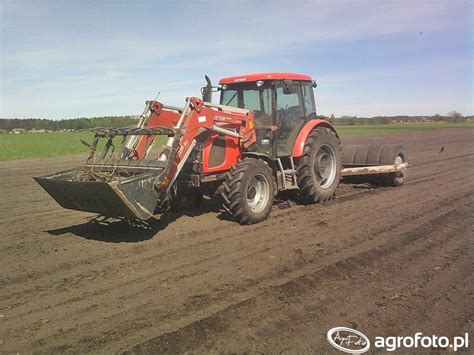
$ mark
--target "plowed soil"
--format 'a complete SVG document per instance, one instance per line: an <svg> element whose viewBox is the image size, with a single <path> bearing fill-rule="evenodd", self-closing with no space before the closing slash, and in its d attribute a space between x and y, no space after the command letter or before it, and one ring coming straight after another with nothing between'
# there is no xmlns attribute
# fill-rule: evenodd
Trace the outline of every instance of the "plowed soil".
<svg viewBox="0 0 474 355"><path fill-rule="evenodd" d="M412 335L419 331L429 335L448 336L461 335L473 331L473 217L474 129L449 129L344 140L351 143L400 143L406 145L411 165L408 182L400 188L378 188L365 185L341 185L335 200L324 204L305 206L289 201L274 205L270 218L257 225L241 226L229 220L216 203L207 202L198 210L186 213L171 213L142 225L132 225L123 221L103 221L90 214L65 210L58 206L31 178L71 167L80 162L80 157L0 162L0 352L63 351L90 352L130 351L134 352L231 351L265 352L334 351L326 341L326 331L338 325L358 329L371 338L378 335Z"/></svg>

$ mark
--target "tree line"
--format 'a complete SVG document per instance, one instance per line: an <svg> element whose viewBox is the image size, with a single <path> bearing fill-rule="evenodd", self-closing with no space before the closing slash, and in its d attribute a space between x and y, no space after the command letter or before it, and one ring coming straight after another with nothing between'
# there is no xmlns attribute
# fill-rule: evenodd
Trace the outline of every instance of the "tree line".
<svg viewBox="0 0 474 355"><path fill-rule="evenodd" d="M28 119L0 119L0 129L2 129L10 131L15 128L20 128L28 130L49 130L53 131L66 130L73 130L86 129L98 127L118 127L133 126L137 124L138 118L135 116L106 116L100 117L85 118L85 117L70 119L53 120L49 119L38 119L34 118Z"/></svg>
<svg viewBox="0 0 474 355"><path fill-rule="evenodd" d="M0 129L8 131L17 128L21 128L27 130L49 130L53 131L86 129L98 127L118 127L133 126L137 124L138 120L138 116L102 116L104 117L80 118L55 120L49 119L38 119L34 118L28 119L0 119ZM464 116L454 110L445 115L419 116L399 115L401 116L383 116L367 117L347 116L335 117L334 115L326 116L319 116L337 125L374 124L406 123L409 122L463 122L467 120L474 121L474 116Z"/></svg>
<svg viewBox="0 0 474 355"><path fill-rule="evenodd" d="M386 116L365 117L347 116L335 117L334 115L326 116L319 116L334 124L348 125L371 124L386 124L397 123L420 122L450 122L454 123L470 121L474 121L474 116L464 116L460 113L456 111L452 111L444 115L437 114L429 116L412 116L408 115Z"/></svg>

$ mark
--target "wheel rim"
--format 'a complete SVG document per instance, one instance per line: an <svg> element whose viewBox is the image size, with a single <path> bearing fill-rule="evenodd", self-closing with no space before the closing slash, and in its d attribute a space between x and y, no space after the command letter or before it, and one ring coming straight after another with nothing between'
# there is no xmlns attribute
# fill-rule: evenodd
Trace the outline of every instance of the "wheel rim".
<svg viewBox="0 0 474 355"><path fill-rule="evenodd" d="M333 149L330 145L324 144L318 148L315 156L314 169L316 182L319 187L323 189L328 189L333 183L335 179L337 170L337 166L335 153Z"/></svg>
<svg viewBox="0 0 474 355"><path fill-rule="evenodd" d="M402 168L399 173L396 174L396 176L403 179L403 181L406 177L407 170L406 168ZM394 164L396 165L404 163L404 158L400 155L398 155L395 160L395 162Z"/></svg>
<svg viewBox="0 0 474 355"><path fill-rule="evenodd" d="M253 212L257 213L262 212L266 208L268 201L270 188L269 187L269 183L267 179L264 175L260 174L256 174L251 180L248 186L247 191L247 197L246 195L248 205Z"/></svg>

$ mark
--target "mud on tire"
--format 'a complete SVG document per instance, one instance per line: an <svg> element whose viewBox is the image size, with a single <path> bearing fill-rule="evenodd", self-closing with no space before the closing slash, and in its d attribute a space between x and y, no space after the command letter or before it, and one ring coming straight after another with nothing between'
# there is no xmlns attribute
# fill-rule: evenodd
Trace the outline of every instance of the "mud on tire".
<svg viewBox="0 0 474 355"><path fill-rule="evenodd" d="M308 137L304 146L303 155L298 159L296 171L299 193L304 203L309 204L329 200L333 198L340 179L342 166L341 161L340 142L336 135L330 128L320 127L314 130Z"/></svg>
<svg viewBox="0 0 474 355"><path fill-rule="evenodd" d="M224 202L224 206L233 219L241 224L252 224L257 223L267 218L271 210L275 193L275 181L272 169L261 159L247 158L240 161L232 167L230 171L226 173L226 177L223 183L224 189L222 196Z"/></svg>

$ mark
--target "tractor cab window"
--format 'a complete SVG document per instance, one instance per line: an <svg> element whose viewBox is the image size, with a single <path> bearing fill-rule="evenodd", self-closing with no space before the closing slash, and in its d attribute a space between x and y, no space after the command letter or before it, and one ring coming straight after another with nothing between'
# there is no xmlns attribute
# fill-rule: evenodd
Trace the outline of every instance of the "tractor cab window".
<svg viewBox="0 0 474 355"><path fill-rule="evenodd" d="M316 111L314 99L313 90L311 83L304 83L302 86L304 104L305 114L305 118L309 118L316 115Z"/></svg>
<svg viewBox="0 0 474 355"><path fill-rule="evenodd" d="M260 94L259 90L246 90L244 91L243 92L243 108L252 111L261 111Z"/></svg>
<svg viewBox="0 0 474 355"><path fill-rule="evenodd" d="M257 86L255 82L250 83L241 83L232 85L228 85L226 89L222 89L220 103L224 105L241 108L253 111L259 151L268 154L272 154L272 144L273 138L271 129L273 122L272 111L272 89L270 83L265 83L261 86Z"/></svg>
<svg viewBox="0 0 474 355"><path fill-rule="evenodd" d="M238 107L238 92L239 91L230 89L228 90L222 91L221 98L221 104L227 106Z"/></svg>
<svg viewBox="0 0 474 355"><path fill-rule="evenodd" d="M249 110L254 112L254 117L255 123L257 127L262 127L271 126L272 122L271 113L271 92L270 88L265 88L261 89L253 89L243 90L242 95L242 108Z"/></svg>
<svg viewBox="0 0 474 355"><path fill-rule="evenodd" d="M270 114L271 110L270 102L271 100L271 92L269 88L258 90L257 89L251 90L243 90L243 108L259 113L263 113Z"/></svg>
<svg viewBox="0 0 474 355"><path fill-rule="evenodd" d="M254 82L249 84L240 84L222 91L220 103L223 105L246 109L254 112L255 123L257 127L270 127L272 123L271 94L271 89L269 85L258 87Z"/></svg>
<svg viewBox="0 0 474 355"><path fill-rule="evenodd" d="M277 135L277 153L279 156L286 155L290 155L293 143L299 131L305 122L305 108L301 83L294 81L290 88L285 88L283 84L276 86L276 107L277 111L276 124L278 126Z"/></svg>

